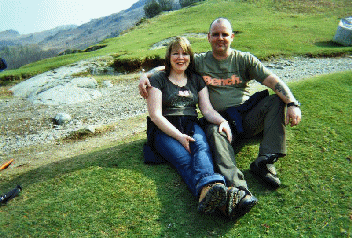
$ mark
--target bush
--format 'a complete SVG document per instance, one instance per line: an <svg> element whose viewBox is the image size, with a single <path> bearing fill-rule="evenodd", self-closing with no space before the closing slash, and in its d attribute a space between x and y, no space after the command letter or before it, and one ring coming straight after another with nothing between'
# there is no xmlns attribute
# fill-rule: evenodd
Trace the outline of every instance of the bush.
<svg viewBox="0 0 352 238"><path fill-rule="evenodd" d="M135 72L140 70L143 68L148 71L148 70L158 66L163 65L165 64L164 59L161 59L159 55L155 55L149 56L143 59L120 59L118 55L116 55L112 66L116 71L121 72Z"/></svg>
<svg viewBox="0 0 352 238"><path fill-rule="evenodd" d="M172 0L159 0L159 4L161 7L162 11L171 11L173 7L172 8L173 2Z"/></svg>
<svg viewBox="0 0 352 238"><path fill-rule="evenodd" d="M188 7L189 6L193 4L199 2L204 1L206 0L179 0L179 2L182 8Z"/></svg>
<svg viewBox="0 0 352 238"><path fill-rule="evenodd" d="M162 9L158 2L157 2L154 0L152 0L152 1L144 6L144 11L147 18L152 18L157 15L161 13L162 11Z"/></svg>

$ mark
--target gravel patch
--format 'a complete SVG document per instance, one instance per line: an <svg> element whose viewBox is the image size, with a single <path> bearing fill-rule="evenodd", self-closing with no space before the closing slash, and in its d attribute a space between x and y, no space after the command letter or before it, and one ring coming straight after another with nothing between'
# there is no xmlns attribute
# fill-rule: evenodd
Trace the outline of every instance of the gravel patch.
<svg viewBox="0 0 352 238"><path fill-rule="evenodd" d="M63 105L56 105L34 104L27 100L19 98L6 99L0 101L0 126L1 130L0 137L0 154L8 154L21 148L38 144L51 142L66 136L72 132L91 126L96 128L118 122L119 120L137 116L146 112L146 108L144 100L140 97L137 89L138 85L138 81L124 82L109 88L99 88L102 96L97 99L82 103ZM72 119L69 123L62 125L55 125L54 118L58 113L66 113L70 115Z"/></svg>
<svg viewBox="0 0 352 238"><path fill-rule="evenodd" d="M80 129L89 127L97 128L106 125L117 123L121 120L138 116L146 113L147 111L145 100L139 96L138 85L138 79L131 75L131 80L124 80L109 87L103 87L101 86L96 89L101 93L101 97L89 101L65 105L56 105L34 104L27 100L16 97L8 99L0 99L0 163L21 149L30 146L39 146L44 144L53 143L72 132ZM341 71L352 70L352 58L351 56L340 58L308 58L298 57L290 59L280 59L273 61L263 63L282 79L286 82L302 80L309 78L316 75L332 73ZM53 119L57 113L66 113L70 115L72 119L68 124L56 126ZM144 130L145 127L138 125L140 130Z"/></svg>

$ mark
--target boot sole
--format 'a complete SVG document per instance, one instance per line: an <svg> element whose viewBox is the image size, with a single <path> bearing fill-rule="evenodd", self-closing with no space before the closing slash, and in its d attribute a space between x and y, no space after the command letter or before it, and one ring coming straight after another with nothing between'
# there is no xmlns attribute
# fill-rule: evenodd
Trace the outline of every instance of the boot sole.
<svg viewBox="0 0 352 238"><path fill-rule="evenodd" d="M227 193L226 188L224 185L216 184L208 191L204 199L199 203L198 207L198 211L202 213L208 214L213 213L216 209L217 208L225 205L226 203Z"/></svg>

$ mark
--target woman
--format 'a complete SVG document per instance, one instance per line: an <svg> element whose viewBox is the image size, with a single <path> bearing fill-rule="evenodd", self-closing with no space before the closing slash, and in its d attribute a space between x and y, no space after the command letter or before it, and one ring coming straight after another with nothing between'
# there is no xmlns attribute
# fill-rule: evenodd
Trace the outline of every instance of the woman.
<svg viewBox="0 0 352 238"><path fill-rule="evenodd" d="M219 125L219 130L226 133L229 141L232 140L231 130L227 121L216 112L212 107L210 103L207 89L204 81L199 75L195 74L194 67L193 54L191 50L189 41L183 37L178 37L168 45L165 60L165 72L160 72L152 76L150 81L152 86L148 90L149 96L147 100L149 116L157 129L153 131L152 135L148 135L148 140L152 139L152 147L165 159L174 165L191 191L199 200L198 211L205 213L211 213L217 208L223 207L226 203L227 199L227 190L223 176L214 172L213 164L210 150L206 140L206 136L198 124L196 105L198 104L200 111L209 122Z"/></svg>

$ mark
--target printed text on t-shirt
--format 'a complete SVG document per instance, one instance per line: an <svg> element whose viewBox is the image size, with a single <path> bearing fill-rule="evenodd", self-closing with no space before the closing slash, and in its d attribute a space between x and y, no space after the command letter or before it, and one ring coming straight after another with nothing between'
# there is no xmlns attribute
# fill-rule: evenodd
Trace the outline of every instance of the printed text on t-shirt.
<svg viewBox="0 0 352 238"><path fill-rule="evenodd" d="M218 86L225 86L236 85L242 83L242 79L241 81L240 78L235 75L232 75L231 78L225 79L219 79L213 78L209 76L203 76L203 78L207 85Z"/></svg>

